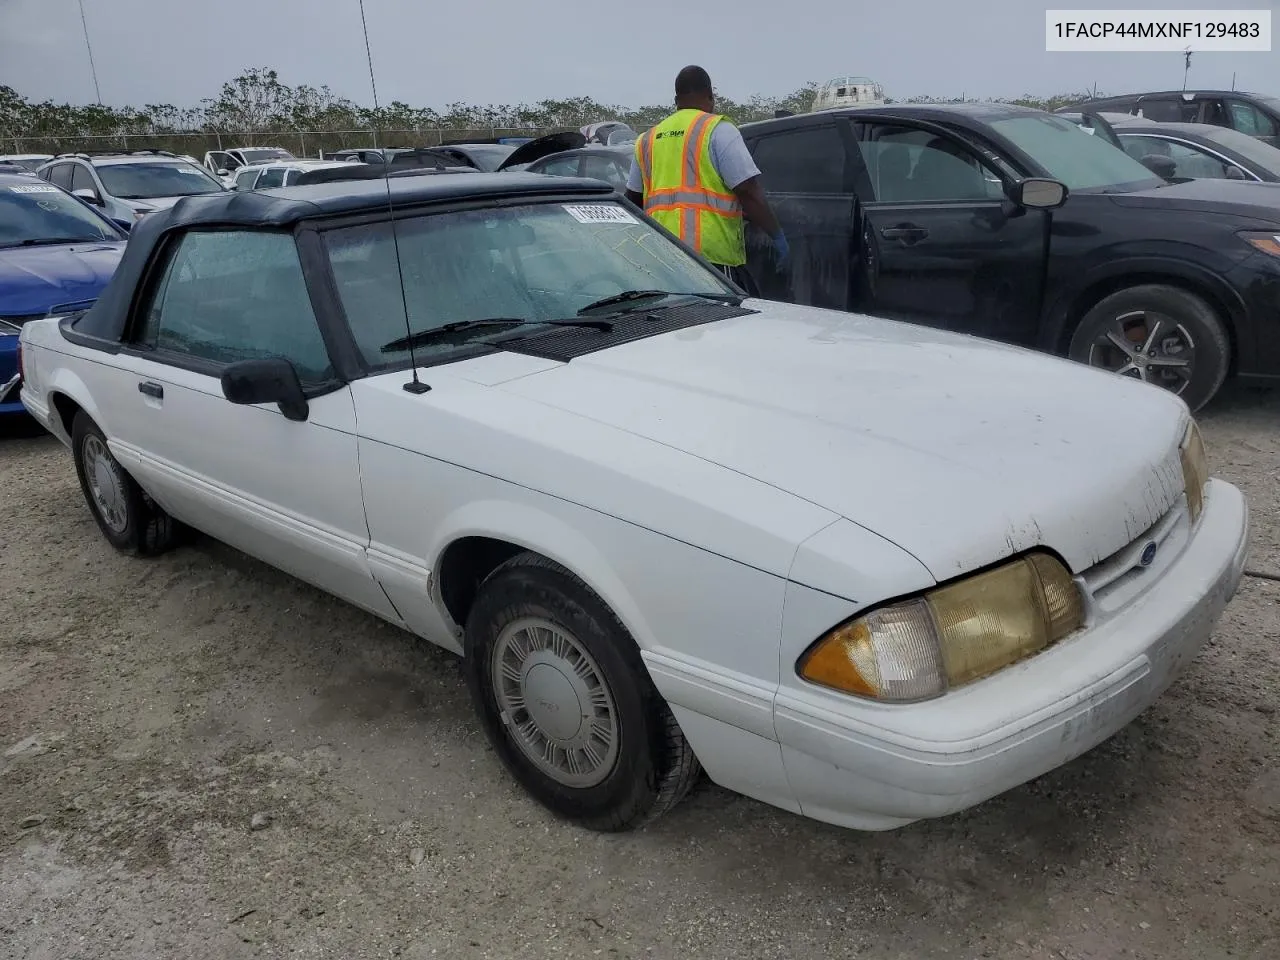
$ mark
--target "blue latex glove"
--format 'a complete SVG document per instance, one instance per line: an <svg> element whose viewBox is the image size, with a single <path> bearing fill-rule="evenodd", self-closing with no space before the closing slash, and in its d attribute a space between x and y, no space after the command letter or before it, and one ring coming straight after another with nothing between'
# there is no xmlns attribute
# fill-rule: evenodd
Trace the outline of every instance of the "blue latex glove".
<svg viewBox="0 0 1280 960"><path fill-rule="evenodd" d="M779 230L771 239L773 244L776 263L779 269L784 269L789 263L790 252L789 245L783 231Z"/></svg>

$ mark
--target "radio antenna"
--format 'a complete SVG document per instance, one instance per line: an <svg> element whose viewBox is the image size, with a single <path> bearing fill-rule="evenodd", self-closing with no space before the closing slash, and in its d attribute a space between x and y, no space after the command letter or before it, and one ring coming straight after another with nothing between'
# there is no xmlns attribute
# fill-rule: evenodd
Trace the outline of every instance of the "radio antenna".
<svg viewBox="0 0 1280 960"><path fill-rule="evenodd" d="M410 325L395 215L390 184L389 169L390 160L386 152L382 151L384 182L396 263L406 330L406 340L412 371L412 378L402 386L405 391L416 395L430 391L431 387L419 379L413 342L413 332ZM372 128L373 150L378 151L377 120L381 114L376 87L376 82L363 0L358 0L362 24L374 104L374 121Z"/></svg>

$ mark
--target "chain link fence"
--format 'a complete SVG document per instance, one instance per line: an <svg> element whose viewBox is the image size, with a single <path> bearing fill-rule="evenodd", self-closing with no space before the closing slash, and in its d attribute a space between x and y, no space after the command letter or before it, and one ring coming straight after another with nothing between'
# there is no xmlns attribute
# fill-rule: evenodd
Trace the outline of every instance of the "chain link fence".
<svg viewBox="0 0 1280 960"><path fill-rule="evenodd" d="M164 133L132 135L48 136L32 133L0 136L0 154L96 152L146 150L164 150L180 155L190 155L201 161L207 151L244 146L278 146L299 157L318 157L324 152L363 147L417 147L438 145L444 141L487 140L502 137L536 137L577 128L563 127L476 127L472 128L434 128L374 130L286 130L248 135L211 132Z"/></svg>

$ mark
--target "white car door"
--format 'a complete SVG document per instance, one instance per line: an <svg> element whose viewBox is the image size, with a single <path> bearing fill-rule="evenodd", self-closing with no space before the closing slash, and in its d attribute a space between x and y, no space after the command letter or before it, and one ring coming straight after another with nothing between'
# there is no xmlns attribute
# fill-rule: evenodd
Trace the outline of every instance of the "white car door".
<svg viewBox="0 0 1280 960"><path fill-rule="evenodd" d="M360 483L351 388L337 382L311 304L293 235L286 232L190 230L174 241L140 302L132 345L114 359L124 381L113 393L112 445L141 483L168 512L207 533L319 587L399 623L399 618L370 572L366 552L368 536ZM233 361L282 355L292 362L309 396L309 413L304 421L288 420L274 404L235 405L223 397L220 374Z"/></svg>

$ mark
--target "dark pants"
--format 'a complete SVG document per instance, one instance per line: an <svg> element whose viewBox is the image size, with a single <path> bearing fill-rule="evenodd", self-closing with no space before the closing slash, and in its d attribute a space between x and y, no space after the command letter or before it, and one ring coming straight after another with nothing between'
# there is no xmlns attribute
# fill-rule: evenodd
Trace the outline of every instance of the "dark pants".
<svg viewBox="0 0 1280 960"><path fill-rule="evenodd" d="M744 266L731 266L720 264L712 264L715 268L753 297L758 296L758 289Z"/></svg>

